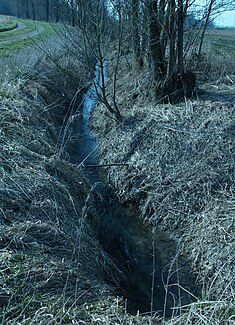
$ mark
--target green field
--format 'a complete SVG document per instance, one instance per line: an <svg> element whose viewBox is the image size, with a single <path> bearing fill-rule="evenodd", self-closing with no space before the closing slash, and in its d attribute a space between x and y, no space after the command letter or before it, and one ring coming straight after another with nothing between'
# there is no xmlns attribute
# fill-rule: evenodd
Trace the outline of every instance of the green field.
<svg viewBox="0 0 235 325"><path fill-rule="evenodd" d="M206 34L206 38L212 46L215 51L220 51L226 53L235 57L235 29L233 28L219 28L217 29L209 29Z"/></svg>
<svg viewBox="0 0 235 325"><path fill-rule="evenodd" d="M56 33L54 29L51 24L43 22L27 20L19 19L14 20L21 28L8 31L0 33L0 57L8 57L16 52L21 50L26 47L31 46L38 42L43 41L51 37ZM6 23L9 24L10 22Z"/></svg>
<svg viewBox="0 0 235 325"><path fill-rule="evenodd" d="M13 20L3 25L0 25L0 32L4 32L12 30L16 28L17 28L18 24L15 20Z"/></svg>

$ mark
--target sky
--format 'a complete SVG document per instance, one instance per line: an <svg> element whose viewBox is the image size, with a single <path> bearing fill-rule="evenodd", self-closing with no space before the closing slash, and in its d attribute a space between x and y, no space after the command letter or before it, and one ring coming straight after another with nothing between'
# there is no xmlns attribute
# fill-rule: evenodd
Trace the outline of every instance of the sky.
<svg viewBox="0 0 235 325"><path fill-rule="evenodd" d="M230 11L222 13L216 18L215 23L220 27L234 27L235 29L235 9L234 11Z"/></svg>
<svg viewBox="0 0 235 325"><path fill-rule="evenodd" d="M231 10L233 11L227 11L223 12L220 14L215 18L215 22L216 26L221 27L234 27L235 29L235 10ZM200 7L203 12L206 4L206 7L208 7L209 0L196 0L192 2L194 3L194 4L197 9L200 13ZM224 3L226 3L225 0ZM234 5L234 0L233 3ZM217 2L216 3L217 5Z"/></svg>

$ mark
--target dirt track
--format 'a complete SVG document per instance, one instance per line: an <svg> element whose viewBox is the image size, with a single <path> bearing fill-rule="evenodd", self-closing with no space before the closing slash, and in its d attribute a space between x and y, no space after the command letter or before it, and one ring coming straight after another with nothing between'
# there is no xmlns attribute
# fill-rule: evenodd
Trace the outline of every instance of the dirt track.
<svg viewBox="0 0 235 325"><path fill-rule="evenodd" d="M18 35L12 35L8 37L7 38L2 40L0 38L0 45L5 44L10 44L14 42L27 39L38 35L42 33L43 31L43 27L41 26L37 26L32 32L28 32ZM15 31L22 30L27 27L22 22L18 22L18 27L11 31L13 34ZM7 32L2 32L5 33Z"/></svg>

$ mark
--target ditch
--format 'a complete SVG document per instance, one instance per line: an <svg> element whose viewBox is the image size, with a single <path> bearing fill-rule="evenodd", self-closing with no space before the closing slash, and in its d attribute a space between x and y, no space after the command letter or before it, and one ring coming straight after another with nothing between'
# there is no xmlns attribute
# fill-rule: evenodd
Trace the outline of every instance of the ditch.
<svg viewBox="0 0 235 325"><path fill-rule="evenodd" d="M102 168L98 168L98 142L89 125L90 115L96 103L94 83L84 96L72 125L73 141L68 141L67 149L71 162L83 168L85 175L92 184L93 194L93 204L100 218L96 226L96 235L103 248L113 260L120 270L123 276L118 284L117 293L127 299L127 311L135 315L138 311L142 314L149 314L158 313L164 317L168 317L179 314L181 307L195 301L199 291L195 284L196 280L185 258L178 255L177 244L165 233L158 229L154 229L142 223L136 207L121 204L113 189L103 176ZM96 65L96 73L95 82L99 82L99 69ZM122 165L116 168L124 168Z"/></svg>

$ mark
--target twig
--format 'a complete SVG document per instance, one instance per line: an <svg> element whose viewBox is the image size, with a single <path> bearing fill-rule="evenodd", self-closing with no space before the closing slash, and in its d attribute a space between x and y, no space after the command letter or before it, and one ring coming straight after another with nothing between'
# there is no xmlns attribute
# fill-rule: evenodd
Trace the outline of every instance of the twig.
<svg viewBox="0 0 235 325"><path fill-rule="evenodd" d="M83 165L84 168L96 168L103 167L118 166L129 166L129 164L125 163L114 163L112 164L101 164L87 165Z"/></svg>
<svg viewBox="0 0 235 325"><path fill-rule="evenodd" d="M153 227L152 232L152 259L152 276L151 293L151 311L150 309L151 315L151 325L152 325L153 312L154 306L154 290L155 282L156 264L156 255L155 238L155 227Z"/></svg>

